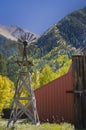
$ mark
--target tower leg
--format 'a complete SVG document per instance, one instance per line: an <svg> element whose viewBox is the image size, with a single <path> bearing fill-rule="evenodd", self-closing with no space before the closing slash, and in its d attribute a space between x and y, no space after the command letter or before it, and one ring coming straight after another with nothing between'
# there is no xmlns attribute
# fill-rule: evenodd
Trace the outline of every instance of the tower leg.
<svg viewBox="0 0 86 130"><path fill-rule="evenodd" d="M12 108L10 118L7 125L9 128L9 126L13 126L14 127L15 122L22 117L23 114L25 114L30 121L36 125L39 124L39 120L36 106L36 101L34 93L32 89L32 85L31 76L30 72L29 72L25 74L24 72L20 74L17 86L15 92L14 99L12 104Z"/></svg>

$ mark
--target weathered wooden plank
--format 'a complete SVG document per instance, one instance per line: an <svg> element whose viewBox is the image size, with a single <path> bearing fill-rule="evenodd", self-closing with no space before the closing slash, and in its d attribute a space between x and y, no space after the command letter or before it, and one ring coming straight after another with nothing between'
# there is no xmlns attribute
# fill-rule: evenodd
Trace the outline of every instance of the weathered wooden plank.
<svg viewBox="0 0 86 130"><path fill-rule="evenodd" d="M73 81L74 91L73 90L74 94L75 110L75 123L78 129L79 128L83 126L83 122L82 117L83 119L82 110L82 98L81 98L83 93L86 91L86 56L84 55L76 55L78 56L74 56L72 57L73 65Z"/></svg>
<svg viewBox="0 0 86 130"><path fill-rule="evenodd" d="M16 101L17 106L19 106L19 107L27 116L27 117L31 118L29 119L33 121L34 124L34 119L32 113L28 110L30 109L27 110L25 106L24 106L19 102Z"/></svg>

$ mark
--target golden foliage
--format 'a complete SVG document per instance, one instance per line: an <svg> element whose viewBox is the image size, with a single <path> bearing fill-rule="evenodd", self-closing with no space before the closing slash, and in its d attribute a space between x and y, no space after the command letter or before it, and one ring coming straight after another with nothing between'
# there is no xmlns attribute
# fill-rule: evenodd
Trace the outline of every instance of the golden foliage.
<svg viewBox="0 0 86 130"><path fill-rule="evenodd" d="M9 107L11 104L12 99L14 94L14 83L8 78L4 76L0 75L0 112L2 112L3 108Z"/></svg>

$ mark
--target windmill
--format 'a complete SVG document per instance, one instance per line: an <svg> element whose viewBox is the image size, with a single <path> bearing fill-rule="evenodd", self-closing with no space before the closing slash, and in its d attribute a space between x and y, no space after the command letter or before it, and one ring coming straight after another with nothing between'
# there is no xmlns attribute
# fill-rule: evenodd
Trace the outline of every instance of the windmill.
<svg viewBox="0 0 86 130"><path fill-rule="evenodd" d="M12 104L12 108L9 121L8 122L7 126L9 127L10 125L14 126L15 123L24 113L30 121L35 124L38 124L39 122L39 121L36 105L36 99L34 93L32 89L32 83L30 69L33 64L31 60L30 62L27 58L27 54L26 50L27 46L29 47L33 46L34 42L36 42L37 39L36 38L33 34L29 33L26 33L22 35L18 40L21 46L23 45L23 56L21 61L17 60L16 62L19 66L20 68L17 84L16 83L14 98Z"/></svg>

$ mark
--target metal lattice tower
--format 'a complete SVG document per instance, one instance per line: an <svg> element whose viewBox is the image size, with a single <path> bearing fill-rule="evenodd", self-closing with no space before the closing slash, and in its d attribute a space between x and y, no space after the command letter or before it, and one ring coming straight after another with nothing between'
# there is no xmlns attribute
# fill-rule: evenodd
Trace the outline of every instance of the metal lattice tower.
<svg viewBox="0 0 86 130"><path fill-rule="evenodd" d="M18 40L23 43L23 56L22 61L16 61L16 63L20 66L20 70L18 78L17 84L15 88L15 92L14 99L12 104L12 108L10 118L8 122L8 128L11 124L11 126L14 126L15 123L24 113L30 121L35 124L39 123L39 119L38 117L36 105L36 101L34 93L32 89L32 84L31 77L30 68L32 64L33 66L33 63L32 62L27 60L26 48L30 42L33 43L35 39L33 36L33 33L32 35L26 34Z"/></svg>

